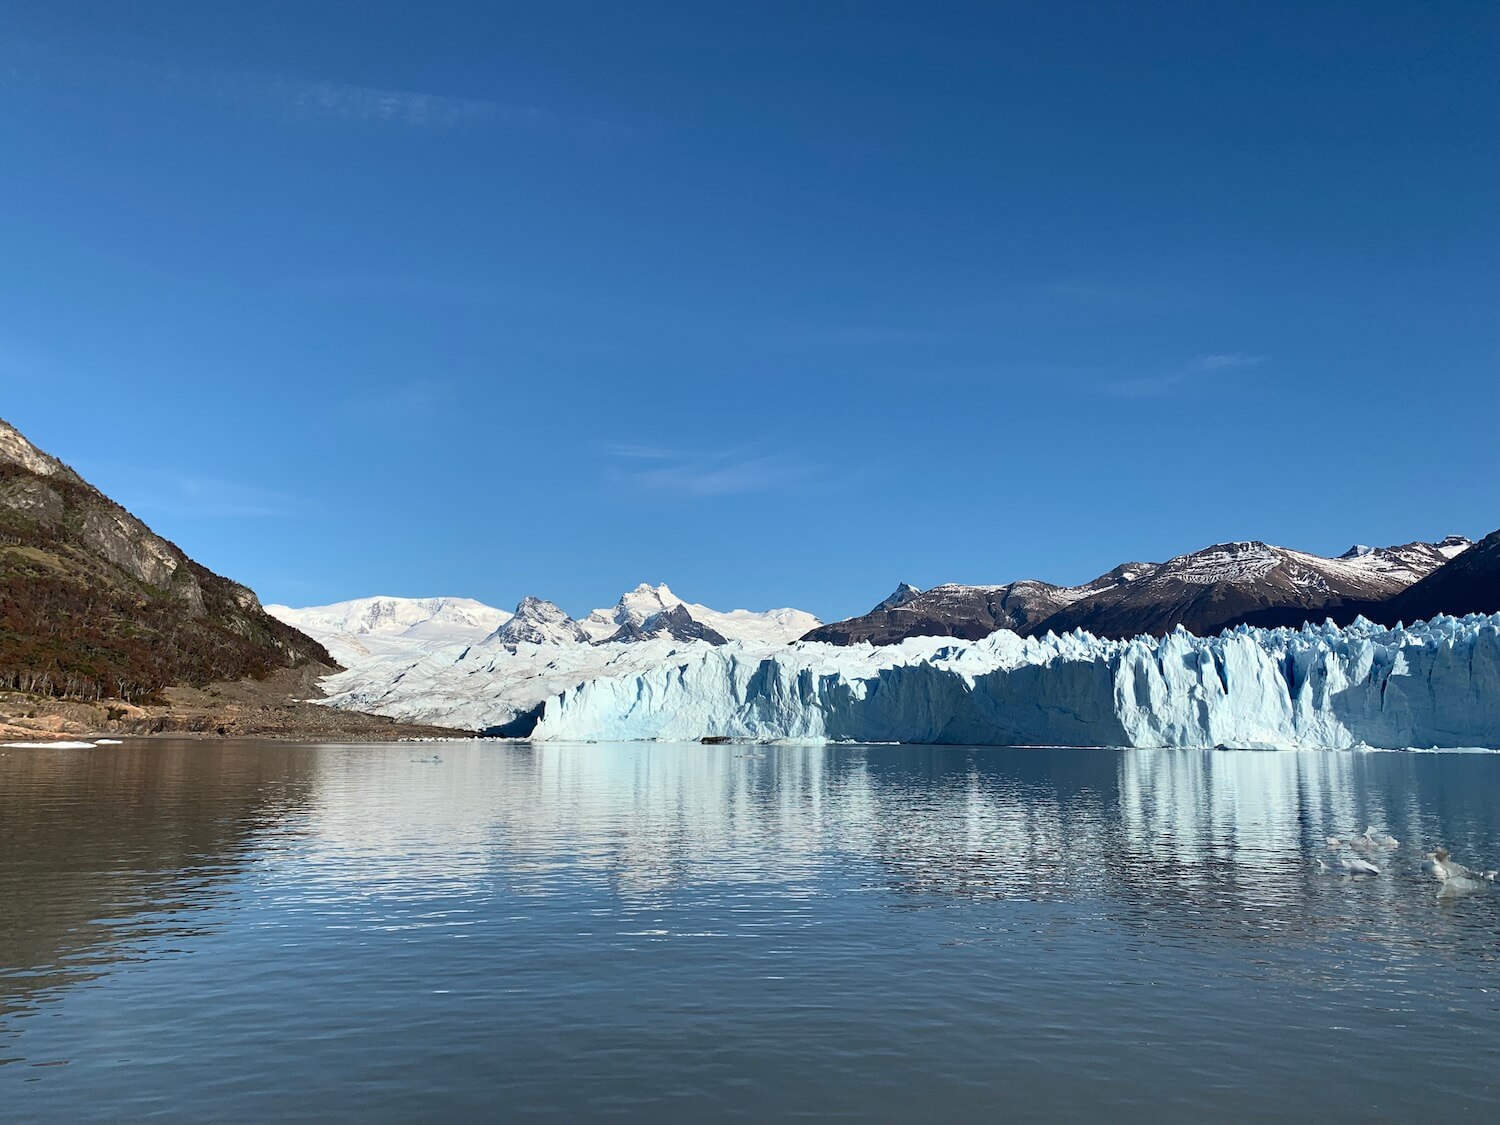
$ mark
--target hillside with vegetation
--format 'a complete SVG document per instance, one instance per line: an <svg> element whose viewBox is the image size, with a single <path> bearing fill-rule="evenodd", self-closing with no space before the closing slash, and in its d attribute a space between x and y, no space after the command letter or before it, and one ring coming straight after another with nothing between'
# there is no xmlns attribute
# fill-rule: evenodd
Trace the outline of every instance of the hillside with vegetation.
<svg viewBox="0 0 1500 1125"><path fill-rule="evenodd" d="M0 419L0 687L42 696L89 700L116 699L133 703L157 699L166 688L264 677L280 669L335 664L322 645L264 612L254 592L200 565L56 459L42 452L11 426Z"/></svg>

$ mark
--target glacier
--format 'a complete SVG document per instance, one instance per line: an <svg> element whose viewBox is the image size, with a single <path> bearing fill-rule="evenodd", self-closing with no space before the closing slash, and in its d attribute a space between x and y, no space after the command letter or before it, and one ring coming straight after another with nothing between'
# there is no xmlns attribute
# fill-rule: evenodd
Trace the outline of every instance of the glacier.
<svg viewBox="0 0 1500 1125"><path fill-rule="evenodd" d="M1448 617L1388 629L1361 619L1350 625L1265 630L1242 626L1205 639L1180 630L1159 638L1104 641L1081 631L1026 639L1004 630L974 642L918 637L893 646L690 644L655 651L584 680L547 700L532 739L589 741L730 739L1066 746L1320 748L1500 747L1500 619L1499 615Z"/></svg>

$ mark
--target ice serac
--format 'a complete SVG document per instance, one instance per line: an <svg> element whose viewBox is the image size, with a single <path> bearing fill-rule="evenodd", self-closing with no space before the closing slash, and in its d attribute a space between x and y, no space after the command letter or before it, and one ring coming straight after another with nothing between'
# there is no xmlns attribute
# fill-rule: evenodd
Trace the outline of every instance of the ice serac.
<svg viewBox="0 0 1500 1125"><path fill-rule="evenodd" d="M709 736L749 739L887 741L947 744L1306 747L1500 747L1500 619L1500 615L1442 618L1407 628L1386 629L1361 620L1348 627L1262 630L1243 626L1206 639L1178 630L1164 636L1105 641L1081 632L1027 639L1003 630L972 644L925 637L882 648L804 644L768 650L736 644L674 652L650 669L595 677L550 701L532 737L561 740L696 739Z"/></svg>

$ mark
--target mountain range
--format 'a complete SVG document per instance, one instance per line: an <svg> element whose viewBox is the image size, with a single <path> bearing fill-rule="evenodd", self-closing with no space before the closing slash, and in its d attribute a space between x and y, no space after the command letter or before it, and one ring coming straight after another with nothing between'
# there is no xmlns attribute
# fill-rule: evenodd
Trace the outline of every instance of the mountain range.
<svg viewBox="0 0 1500 1125"><path fill-rule="evenodd" d="M761 644L790 643L821 623L813 614L786 608L758 612L740 609L725 612L682 600L665 585L642 584L622 595L613 607L597 609L576 621L555 603L536 596L525 596L510 613L470 599L449 597L429 598L374 597L303 608L269 605L266 612L320 640L343 664L374 657L406 655L450 645L527 646L628 644L660 639L721 645L734 641Z"/></svg>
<svg viewBox="0 0 1500 1125"><path fill-rule="evenodd" d="M1491 535L1481 552L1464 536L1378 548L1356 546L1335 559L1255 541L1218 544L1159 563L1125 562L1087 584L1070 587L1023 579L999 586L941 585L922 592L906 583L864 615L812 629L803 639L845 645L863 642L887 646L915 636L951 636L972 641L1003 627L1027 637L1082 629L1102 638L1123 639L1143 634L1160 636L1180 626L1203 637L1239 624L1296 626L1329 618L1346 623L1358 615L1383 623L1440 613L1493 612L1500 587L1500 568L1489 562Z"/></svg>

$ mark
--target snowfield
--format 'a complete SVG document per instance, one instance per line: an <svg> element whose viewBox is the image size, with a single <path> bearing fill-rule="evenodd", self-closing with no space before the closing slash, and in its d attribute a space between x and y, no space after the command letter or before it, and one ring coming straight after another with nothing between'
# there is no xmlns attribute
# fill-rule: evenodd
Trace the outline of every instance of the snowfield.
<svg viewBox="0 0 1500 1125"><path fill-rule="evenodd" d="M453 645L462 645L484 639L513 615L471 599L446 597L416 598L379 596L299 609L275 604L264 606L266 612L321 642L338 663L348 667L378 659L400 660Z"/></svg>
<svg viewBox="0 0 1500 1125"><path fill-rule="evenodd" d="M1231 746L1267 748L1500 747L1500 615L1447 618L1390 630L1361 620L1350 626L1268 630L1241 627L1207 639L1181 632L1112 642L1081 632L1024 639L1004 630L975 642L923 637L884 647L731 639L726 645L658 636L633 642L514 644L495 634L476 644L443 648L402 659L373 658L325 681L329 704L461 728L578 741L737 739L783 741L859 741L998 745Z"/></svg>
<svg viewBox="0 0 1500 1125"><path fill-rule="evenodd" d="M305 608L268 605L267 611L319 640L347 670L324 680L329 705L470 730L508 732L517 720L529 732L539 705L587 679L644 674L686 650L713 647L699 636L714 637L714 642L774 648L787 644L821 623L814 615L795 609L719 611L678 598L666 585L640 585L620 597L613 608L596 610L577 622L552 602L528 595L511 614L466 598L369 598Z"/></svg>

